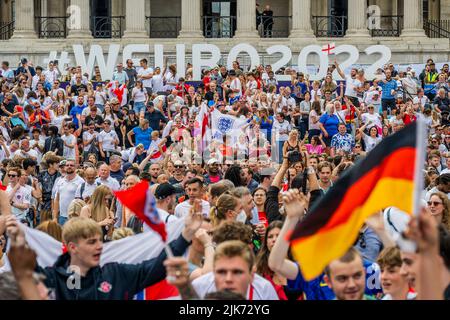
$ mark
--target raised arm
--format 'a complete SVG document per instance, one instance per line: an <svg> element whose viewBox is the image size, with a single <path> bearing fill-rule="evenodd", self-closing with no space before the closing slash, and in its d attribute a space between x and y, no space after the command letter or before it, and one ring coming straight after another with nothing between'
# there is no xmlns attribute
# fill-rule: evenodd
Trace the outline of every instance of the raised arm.
<svg viewBox="0 0 450 320"><path fill-rule="evenodd" d="M293 261L286 259L289 247L289 242L285 239L287 234L293 231L299 221L304 214L304 210L306 206L306 197L297 190L289 190L283 197L284 206L286 214L286 218L279 235L271 251L268 262L270 269L276 273L291 280L297 279L299 268Z"/></svg>

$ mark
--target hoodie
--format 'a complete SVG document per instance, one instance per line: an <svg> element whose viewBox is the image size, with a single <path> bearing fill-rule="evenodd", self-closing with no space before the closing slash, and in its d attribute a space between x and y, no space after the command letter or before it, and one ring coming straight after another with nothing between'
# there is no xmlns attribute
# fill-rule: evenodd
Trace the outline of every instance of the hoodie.
<svg viewBox="0 0 450 320"><path fill-rule="evenodd" d="M163 280L166 276L166 270L162 263L167 257L164 249L157 257L138 264L131 264L109 263L101 267L99 266L90 269L85 276L77 281L73 272L69 272L68 268L70 264L70 257L68 253L61 255L53 266L44 269L39 267L36 270L46 276L45 285L49 288L54 290L56 300L129 300L133 298L135 294L150 286ZM169 244L175 256L182 256L190 243L185 240L181 234L177 239Z"/></svg>

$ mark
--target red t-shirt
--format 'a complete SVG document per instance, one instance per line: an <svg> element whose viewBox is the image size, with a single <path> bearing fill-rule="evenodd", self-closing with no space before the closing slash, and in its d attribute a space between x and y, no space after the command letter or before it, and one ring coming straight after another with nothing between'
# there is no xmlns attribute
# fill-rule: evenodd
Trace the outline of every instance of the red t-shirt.
<svg viewBox="0 0 450 320"><path fill-rule="evenodd" d="M416 121L417 117L414 115L410 116L409 114L405 114L403 118L403 121L405 125L411 124L412 122Z"/></svg>
<svg viewBox="0 0 450 320"><path fill-rule="evenodd" d="M267 228L269 223L268 222L267 216L265 212L258 212L259 220L260 223L264 223L265 227Z"/></svg>

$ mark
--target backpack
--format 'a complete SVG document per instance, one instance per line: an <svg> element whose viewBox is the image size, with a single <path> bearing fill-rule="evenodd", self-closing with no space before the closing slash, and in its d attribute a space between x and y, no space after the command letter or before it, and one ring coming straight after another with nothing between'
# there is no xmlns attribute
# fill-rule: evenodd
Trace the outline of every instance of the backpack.
<svg viewBox="0 0 450 320"><path fill-rule="evenodd" d="M86 182L84 182L81 184L80 193L80 198L83 199L83 194L85 190L86 184ZM95 182L98 187L99 185L100 187L101 183L97 182Z"/></svg>

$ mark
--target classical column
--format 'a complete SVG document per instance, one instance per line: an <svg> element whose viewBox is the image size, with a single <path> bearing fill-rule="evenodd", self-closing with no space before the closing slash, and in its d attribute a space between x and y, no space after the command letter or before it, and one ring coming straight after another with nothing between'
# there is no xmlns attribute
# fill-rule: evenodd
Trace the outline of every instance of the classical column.
<svg viewBox="0 0 450 320"><path fill-rule="evenodd" d="M237 0L237 27L235 37L248 38L259 37L258 33L256 29L256 0Z"/></svg>
<svg viewBox="0 0 450 320"><path fill-rule="evenodd" d="M365 0L348 0L348 28L346 32L346 36L351 37L357 37L361 36L364 37L368 37L369 33L367 27L367 8Z"/></svg>
<svg viewBox="0 0 450 320"><path fill-rule="evenodd" d="M290 34L290 38L315 38L311 25L311 0L291 0L292 6L292 28Z"/></svg>
<svg viewBox="0 0 450 320"><path fill-rule="evenodd" d="M12 39L37 38L36 32L34 26L35 22L34 5L34 0L15 0L15 8L16 12L15 17L15 29L13 34Z"/></svg>
<svg viewBox="0 0 450 320"><path fill-rule="evenodd" d="M149 38L145 27L146 23L145 10L145 0L131 0L133 1L128 0L126 3L126 28L124 34L124 38Z"/></svg>
<svg viewBox="0 0 450 320"><path fill-rule="evenodd" d="M181 29L179 34L179 38L203 38L203 33L201 27L201 12L202 0L182 0L181 3Z"/></svg>
<svg viewBox="0 0 450 320"><path fill-rule="evenodd" d="M426 37L423 27L423 9L422 11L423 4L421 0L404 0L404 25L402 33L402 36L407 37Z"/></svg>
<svg viewBox="0 0 450 320"><path fill-rule="evenodd" d="M70 16L68 24L69 33L67 38L92 38L92 33L90 27L90 0L71 0L69 11Z"/></svg>

